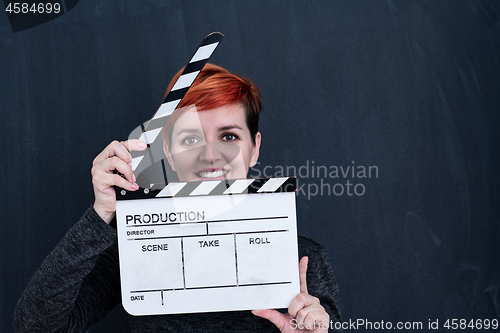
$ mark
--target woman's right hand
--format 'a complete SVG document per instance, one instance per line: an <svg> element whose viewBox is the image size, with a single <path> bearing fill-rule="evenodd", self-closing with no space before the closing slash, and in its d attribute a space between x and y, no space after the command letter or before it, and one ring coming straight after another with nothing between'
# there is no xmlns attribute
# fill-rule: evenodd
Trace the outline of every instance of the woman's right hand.
<svg viewBox="0 0 500 333"><path fill-rule="evenodd" d="M132 158L129 151L139 151L143 150L148 146L144 142L137 140L122 141L124 142L113 141L94 159L92 170L92 179L95 196L94 209L105 222L109 224L115 215L116 207L116 195L113 186L117 186L130 191L136 191L139 187L135 182L136 180L131 167ZM124 175L124 178L114 172L115 170Z"/></svg>

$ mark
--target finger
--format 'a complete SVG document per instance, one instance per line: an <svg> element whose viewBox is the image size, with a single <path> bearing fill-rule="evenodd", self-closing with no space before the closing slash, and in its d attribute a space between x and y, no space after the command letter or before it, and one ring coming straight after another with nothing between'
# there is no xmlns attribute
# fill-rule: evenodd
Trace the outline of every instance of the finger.
<svg viewBox="0 0 500 333"><path fill-rule="evenodd" d="M130 183L135 183L135 177L131 168L126 162L119 158L115 156L105 160L100 164L94 167L97 171L102 171L107 173L111 173L116 170L125 176Z"/></svg>
<svg viewBox="0 0 500 333"><path fill-rule="evenodd" d="M120 143L126 147L128 151L139 151L144 150L147 146L148 145L144 142L140 140L136 139L131 139Z"/></svg>
<svg viewBox="0 0 500 333"><path fill-rule="evenodd" d="M137 150L142 150L147 146L144 142L137 140L129 140L127 141L119 142L119 145L113 146L114 150L113 151L114 155L126 162L127 164L132 162L132 157L130 153L130 151ZM113 156L113 155L110 155L110 157Z"/></svg>
<svg viewBox="0 0 500 333"><path fill-rule="evenodd" d="M116 174L107 173L100 171L94 177L94 185L97 190L104 191L108 190L112 186L116 186L130 191L134 191L138 189L138 185L130 182L126 179Z"/></svg>
<svg viewBox="0 0 500 333"><path fill-rule="evenodd" d="M314 310L316 311L310 311L306 316L303 321L304 323L304 327L309 330L319 332L327 331L329 322L329 315L325 312L327 311Z"/></svg>
<svg viewBox="0 0 500 333"><path fill-rule="evenodd" d="M319 310L319 308L315 307L308 307L300 310L297 314L296 320L297 324L298 325L307 329L308 330L314 330L314 328L319 328L318 324L314 325L315 323L320 321L323 319Z"/></svg>
<svg viewBox="0 0 500 333"><path fill-rule="evenodd" d="M125 141L119 143L127 150L120 149L116 152L116 156L120 158L128 164L130 165L130 168L132 168L132 157L130 153L128 152L133 151L138 151L143 150L148 146L145 142L135 139L131 140ZM134 177L134 181L135 183L135 179Z"/></svg>
<svg viewBox="0 0 500 333"><path fill-rule="evenodd" d="M275 310L269 309L267 310L252 310L252 313L255 315L266 319L273 323L280 331L284 330L286 326L290 324L290 317Z"/></svg>
<svg viewBox="0 0 500 333"><path fill-rule="evenodd" d="M301 325L298 327L305 327L305 325L304 320L310 310L311 309L303 308L298 311L296 316L295 317L297 325Z"/></svg>
<svg viewBox="0 0 500 333"><path fill-rule="evenodd" d="M297 313L304 308L308 307L320 302L317 298L305 293L299 293L292 301L288 309L288 312L291 317L295 318L297 317Z"/></svg>
<svg viewBox="0 0 500 333"><path fill-rule="evenodd" d="M306 278L307 269L308 265L308 257L306 256L302 257L299 263L299 274L300 288L300 292L303 293L308 293Z"/></svg>
<svg viewBox="0 0 500 333"><path fill-rule="evenodd" d="M119 142L115 140L108 145L94 160L93 165L101 163L105 160L111 157L116 156L123 160L127 163L131 163L132 158L129 151L134 150L144 150L147 146L145 143L139 140L130 140L122 142Z"/></svg>
<svg viewBox="0 0 500 333"><path fill-rule="evenodd" d="M122 159L127 160L131 159L127 149L119 142L115 140L114 140L94 159L93 164L94 166L99 164L101 163L107 159L114 156L121 156ZM129 163L131 162L126 162Z"/></svg>

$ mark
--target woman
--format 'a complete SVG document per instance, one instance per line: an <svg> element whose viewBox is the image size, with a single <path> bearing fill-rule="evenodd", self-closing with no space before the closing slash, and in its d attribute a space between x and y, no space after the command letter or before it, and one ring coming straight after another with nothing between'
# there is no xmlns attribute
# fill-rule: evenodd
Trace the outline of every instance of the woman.
<svg viewBox="0 0 500 333"><path fill-rule="evenodd" d="M131 168L130 150L145 150L146 144L137 140L122 142L114 141L94 159L92 171L95 202L46 259L33 277L18 303L15 316L15 326L18 331L61 331L76 332L83 331L101 319L120 302L120 290L116 230L109 226L115 216L116 197L113 185L132 191L139 189ZM249 169L258 161L261 135L258 131L258 121L260 110L260 92L254 84L218 66L207 64L169 120L162 133L164 140L164 151L171 166L181 181L245 178ZM311 240L299 236L299 264L301 292L292 301L287 311L264 310L130 317L133 332L174 331L228 332L270 332L280 330L286 332L300 332L299 328L306 327L307 331L326 332L330 318L333 322L340 321L338 290L326 250ZM172 80L169 90L179 76L180 72ZM117 176L115 170L119 171L124 177Z"/></svg>

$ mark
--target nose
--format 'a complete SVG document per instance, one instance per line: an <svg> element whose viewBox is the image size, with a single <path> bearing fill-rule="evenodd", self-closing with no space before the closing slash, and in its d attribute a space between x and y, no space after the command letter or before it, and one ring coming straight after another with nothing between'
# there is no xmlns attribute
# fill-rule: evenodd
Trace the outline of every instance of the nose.
<svg viewBox="0 0 500 333"><path fill-rule="evenodd" d="M222 154L220 148L218 144L213 142L207 142L207 143L204 147L203 145L203 150L200 155L200 160L204 162L207 162L213 165L214 163L218 161L222 158Z"/></svg>
<svg viewBox="0 0 500 333"><path fill-rule="evenodd" d="M215 142L210 142L200 148L202 149L199 156L201 162L213 164L218 166L218 167L222 166L221 164L225 165L230 163L239 155L240 151L240 147L236 144L231 143Z"/></svg>

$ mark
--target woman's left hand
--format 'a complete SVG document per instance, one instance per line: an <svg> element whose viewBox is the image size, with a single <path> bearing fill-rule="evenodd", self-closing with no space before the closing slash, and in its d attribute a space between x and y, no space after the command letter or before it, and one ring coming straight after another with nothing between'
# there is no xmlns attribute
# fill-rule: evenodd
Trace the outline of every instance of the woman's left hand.
<svg viewBox="0 0 500 333"><path fill-rule="evenodd" d="M281 332L292 332L296 333L301 332L327 332L329 324L329 315L320 303L319 299L308 294L306 280L306 276L308 261L308 257L303 257L299 263L300 292L292 301L288 309L288 315L284 314L272 309L264 310L251 310L254 315L267 319L277 326Z"/></svg>

